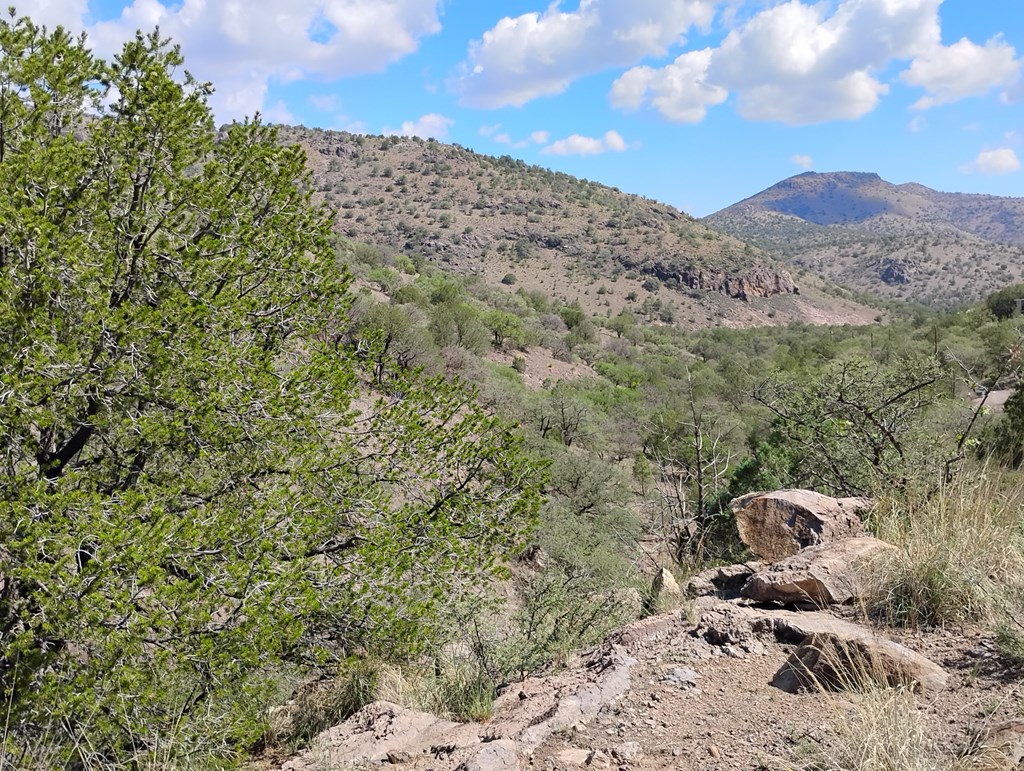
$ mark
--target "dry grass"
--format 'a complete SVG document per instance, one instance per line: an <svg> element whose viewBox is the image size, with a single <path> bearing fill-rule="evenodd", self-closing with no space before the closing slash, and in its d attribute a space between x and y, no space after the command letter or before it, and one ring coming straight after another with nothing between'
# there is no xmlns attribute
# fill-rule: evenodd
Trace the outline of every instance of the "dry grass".
<svg viewBox="0 0 1024 771"><path fill-rule="evenodd" d="M1007 769L1007 759L1002 753L990 748L975 748L956 754L942 748L935 739L937 732L927 721L926 713L919 707L912 693L902 688L892 689L870 688L855 695L851 701L843 703L833 699L834 717L832 723L836 738L810 763L810 768L833 771L998 771Z"/></svg>
<svg viewBox="0 0 1024 771"><path fill-rule="evenodd" d="M936 626L967 621L994 626L1006 604L1007 592L1024 587L1024 486L1018 481L1008 489L998 475L979 474L917 501L893 498L881 501L873 513L872 525L878 537L899 547L900 551L876 565L876 589L873 595L873 609L888 622L911 626Z"/></svg>
<svg viewBox="0 0 1024 771"><path fill-rule="evenodd" d="M400 667L374 660L358 660L334 679L311 684L300 690L288 704L271 712L266 740L268 745L295 749L304 746L318 733L342 722L372 701L386 701L455 721L486 721L491 717L495 692L494 683L471 662L453 659L444 662L438 661L433 667L408 665Z"/></svg>

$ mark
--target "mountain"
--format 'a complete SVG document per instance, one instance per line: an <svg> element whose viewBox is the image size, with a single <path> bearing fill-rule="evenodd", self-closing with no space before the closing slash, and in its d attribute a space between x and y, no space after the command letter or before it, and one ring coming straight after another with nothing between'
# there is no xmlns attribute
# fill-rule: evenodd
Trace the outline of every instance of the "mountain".
<svg viewBox="0 0 1024 771"><path fill-rule="evenodd" d="M337 230L348 239L370 243L389 253L424 257L461 273L478 275L489 284L540 291L568 302L577 301L591 314L614 315L627 308L639 316L692 329L719 325L748 326L802 321L814 323L869 323L879 311L854 301L843 292L810 275L795 275L788 265L669 206L593 182L532 166L506 156L498 158L481 155L462 147L417 138L381 137L285 126L278 127L281 141L298 144L308 156L317 198L338 211Z"/></svg>
<svg viewBox="0 0 1024 771"><path fill-rule="evenodd" d="M971 301L1001 286L1024 278L1024 198L940 192L915 183L895 185L875 174L850 172L821 173L809 172L788 179L704 219L712 228L745 240L794 265L812 270L842 285L884 297L904 299L941 306Z"/></svg>

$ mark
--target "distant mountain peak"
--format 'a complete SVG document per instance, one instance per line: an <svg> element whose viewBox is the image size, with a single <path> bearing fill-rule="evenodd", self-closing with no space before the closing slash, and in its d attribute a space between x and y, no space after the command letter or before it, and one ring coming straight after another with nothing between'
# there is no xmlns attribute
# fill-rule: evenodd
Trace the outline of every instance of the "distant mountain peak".
<svg viewBox="0 0 1024 771"><path fill-rule="evenodd" d="M840 171L836 172L806 172L786 179L753 196L705 218L712 227L755 244L801 267L813 269L840 283L879 294L944 305L970 300L999 286L1024 277L1024 198L1016 198L939 192L916 182L894 185L873 172Z"/></svg>

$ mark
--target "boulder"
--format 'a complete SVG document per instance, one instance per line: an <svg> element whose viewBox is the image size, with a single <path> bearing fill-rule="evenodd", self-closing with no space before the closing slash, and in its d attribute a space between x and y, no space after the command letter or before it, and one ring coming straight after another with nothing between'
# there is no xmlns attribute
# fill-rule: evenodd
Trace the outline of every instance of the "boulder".
<svg viewBox="0 0 1024 771"><path fill-rule="evenodd" d="M666 609L679 606L683 599L683 590L679 588L679 582L676 581L676 576L666 567L662 567L654 576L654 580L650 586L650 599L648 605L648 610Z"/></svg>
<svg viewBox="0 0 1024 771"><path fill-rule="evenodd" d="M784 559L807 547L866 534L859 514L871 508L872 500L865 498L833 498L806 490L782 490L768 493L753 493L733 500L731 506L735 516L740 537L755 555L769 563Z"/></svg>
<svg viewBox="0 0 1024 771"><path fill-rule="evenodd" d="M700 620L693 633L713 645L751 645L760 640L773 639L780 643L798 646L792 657L776 674L772 684L790 693L815 683L815 677L826 686L838 687L851 682L858 671L874 672L877 680L890 684L905 683L929 692L941 691L946 685L948 676L942 668L925 657L860 625L839 619L825 612L803 612L738 605L705 597L696 602ZM808 645L819 652L839 646L846 651L845 656L828 656L819 664L822 657L807 649ZM841 669L829 673L830 660L846 661L850 671L844 675Z"/></svg>
<svg viewBox="0 0 1024 771"><path fill-rule="evenodd" d="M869 582L870 560L880 554L895 549L891 545L871 537L863 536L824 544L804 549L792 556L768 566L750 577L741 589L742 596L758 602L780 602L785 604L822 606L832 604L845 604L863 596Z"/></svg>
<svg viewBox="0 0 1024 771"><path fill-rule="evenodd" d="M688 595L695 597L714 595L724 599L739 597L741 589L751 576L763 567L762 563L750 562L708 569L693 576L686 583L685 590Z"/></svg>
<svg viewBox="0 0 1024 771"><path fill-rule="evenodd" d="M901 686L932 692L941 691L947 685L948 676L942 668L927 658L895 642L874 634L868 630L856 627L816 633L806 638L774 676L772 685L786 692L795 693L801 689L852 690L871 684L894 687Z"/></svg>

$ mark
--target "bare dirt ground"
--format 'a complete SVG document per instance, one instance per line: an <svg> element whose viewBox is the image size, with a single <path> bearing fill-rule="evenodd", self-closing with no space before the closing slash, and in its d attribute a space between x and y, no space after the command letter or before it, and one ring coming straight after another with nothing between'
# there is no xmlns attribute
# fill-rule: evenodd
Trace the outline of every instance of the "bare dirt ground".
<svg viewBox="0 0 1024 771"><path fill-rule="evenodd" d="M803 769L825 755L835 740L836 724L858 697L848 694L809 692L789 694L770 686L773 675L786 662L791 646L766 643L763 651L712 649L710 656L691 644L684 628L678 636L630 648L638 663L631 672L631 688L620 702L604 709L590 724L552 736L531 758L528 768L563 769L579 767L572 750L601 753L613 768L718 771L729 769ZM940 694L914 697L929 730L950 757L968 750L987 726L1019 716L1024 693L1024 673L1006 667L993 652L991 641L970 628L917 634L902 634L896 630L883 630L885 635L942 665L950 675L950 685ZM696 686L677 683L671 673L681 667L697 672Z"/></svg>
<svg viewBox="0 0 1024 771"><path fill-rule="evenodd" d="M323 771L384 766L421 771L496 771L613 768L638 771L672 769L704 771L833 768L826 760L840 725L862 696L856 694L810 691L791 694L771 686L772 677L786 661L793 647L772 635L713 622L716 607L703 606L696 612L676 611L642 620L615 634L597 651L583 653L574 667L508 687L498 699L493 718L486 723L454 724L378 702L316 739L311 750L283 765L281 771ZM917 633L882 628L876 631L941 665L949 675L947 687L939 693L913 696L927 735L948 759L970 752L989 726L1023 715L1024 672L1008 666L996 653L992 640L973 628L960 628ZM833 614L857 622L851 609L839 608Z"/></svg>

